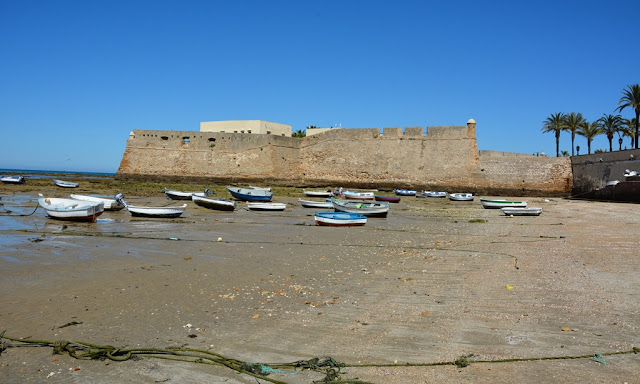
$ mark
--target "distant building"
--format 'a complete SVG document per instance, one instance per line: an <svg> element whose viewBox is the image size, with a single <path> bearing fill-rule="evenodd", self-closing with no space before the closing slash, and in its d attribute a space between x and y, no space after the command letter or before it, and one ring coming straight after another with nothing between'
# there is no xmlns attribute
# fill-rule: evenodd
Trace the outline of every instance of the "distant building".
<svg viewBox="0 0 640 384"><path fill-rule="evenodd" d="M326 132L332 130L336 129L340 129L339 127L319 128L310 128L310 127L306 129L306 136L309 136Z"/></svg>
<svg viewBox="0 0 640 384"><path fill-rule="evenodd" d="M260 120L233 120L229 121L220 121L200 122L200 132L215 132L238 133L263 134L269 134L281 136L286 136L290 137L292 134L292 126L284 124Z"/></svg>

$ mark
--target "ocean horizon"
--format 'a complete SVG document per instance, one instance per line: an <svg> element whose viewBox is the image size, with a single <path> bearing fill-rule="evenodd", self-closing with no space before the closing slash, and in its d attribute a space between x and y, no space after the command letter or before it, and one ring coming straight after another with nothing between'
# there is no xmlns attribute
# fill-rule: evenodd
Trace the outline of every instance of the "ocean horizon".
<svg viewBox="0 0 640 384"><path fill-rule="evenodd" d="M42 179L53 178L57 175L74 175L79 176L83 178L102 177L112 177L116 175L116 173L106 172L95 172L79 171L57 170L48 170L26 169L0 169L0 175L11 174L18 174L26 177L27 178L38 179Z"/></svg>

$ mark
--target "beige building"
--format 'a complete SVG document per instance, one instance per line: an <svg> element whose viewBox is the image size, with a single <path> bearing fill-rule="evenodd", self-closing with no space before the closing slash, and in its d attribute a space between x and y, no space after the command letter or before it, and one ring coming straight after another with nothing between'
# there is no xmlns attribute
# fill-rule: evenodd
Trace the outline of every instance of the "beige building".
<svg viewBox="0 0 640 384"><path fill-rule="evenodd" d="M292 126L284 124L260 120L232 120L228 121L220 121L200 122L200 132L244 133L259 134L268 134L291 137L292 133Z"/></svg>

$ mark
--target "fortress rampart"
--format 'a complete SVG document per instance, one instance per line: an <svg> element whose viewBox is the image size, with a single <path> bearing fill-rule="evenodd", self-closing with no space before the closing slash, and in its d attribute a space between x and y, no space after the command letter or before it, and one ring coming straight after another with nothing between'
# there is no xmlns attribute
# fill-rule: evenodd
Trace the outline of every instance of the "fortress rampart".
<svg viewBox="0 0 640 384"><path fill-rule="evenodd" d="M368 188L391 189L395 188L432 189L490 194L565 196L571 194L572 176L570 159L486 151L478 152L474 126L427 127L426 135L422 127L384 128L381 134L380 128L333 129L323 133L303 138L239 133L135 130L130 136L117 174L116 179L150 180L170 182L229 183L245 184L256 183L278 186L340 186L352 188Z"/></svg>

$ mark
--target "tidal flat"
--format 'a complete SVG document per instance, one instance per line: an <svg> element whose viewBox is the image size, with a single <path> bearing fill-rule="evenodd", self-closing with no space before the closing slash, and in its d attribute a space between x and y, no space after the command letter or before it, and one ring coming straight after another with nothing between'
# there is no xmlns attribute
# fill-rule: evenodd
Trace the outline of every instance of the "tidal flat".
<svg viewBox="0 0 640 384"><path fill-rule="evenodd" d="M313 211L297 204L301 189L276 190L274 201L289 204L284 212L249 212L241 201L235 212L217 212L190 204L182 217L175 219L134 219L126 210L104 213L95 224L64 222L46 218L43 209L35 209L37 193L59 198L72 193L113 193L123 191L130 203L138 205L175 205L161 193L163 188L197 190L204 186L111 184L97 180L72 191L56 188L50 181L14 186L0 186L0 330L10 337L54 341L65 340L127 348L176 348L209 351L249 363L285 363L328 356L345 365L339 377L373 383L526 383L555 382L640 383L640 355L628 352L640 346L640 266L639 249L640 205L528 197L529 205L544 208L539 217L510 217L482 207L479 202L452 202L447 199L403 197L386 218L370 218L364 227L338 228L314 226ZM324 380L325 372L283 369L260 379L222 366L145 357L124 361L75 359L66 354L52 356L52 347L26 346L4 338L0 361L1 382L154 383L267 383L266 379L295 384ZM429 365L463 359L470 365ZM224 189L218 186L215 193L224 198Z"/></svg>

